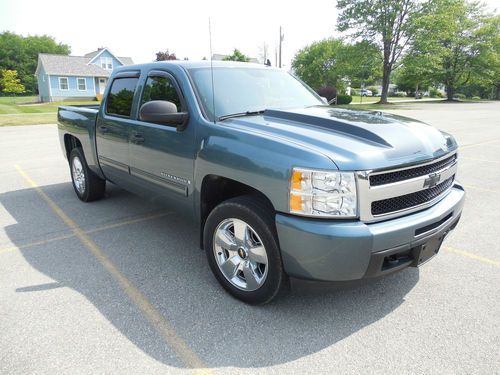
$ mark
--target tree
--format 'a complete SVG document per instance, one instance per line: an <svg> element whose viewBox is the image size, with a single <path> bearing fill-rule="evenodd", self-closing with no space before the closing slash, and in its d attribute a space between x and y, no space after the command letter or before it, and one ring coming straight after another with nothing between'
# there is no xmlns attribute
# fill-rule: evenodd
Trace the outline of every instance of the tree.
<svg viewBox="0 0 500 375"><path fill-rule="evenodd" d="M477 32L478 37L483 41L479 45L479 54L476 63L478 67L472 81L472 85L483 86L488 86L493 90L492 97L496 100L500 100L500 15L485 18L484 24Z"/></svg>
<svg viewBox="0 0 500 375"><path fill-rule="evenodd" d="M411 43L415 35L412 26L413 20L420 14L422 7L422 2L413 0L338 0L337 5L339 12L337 27L339 31L354 30L352 37L361 38L376 44L379 48L383 55L382 88L380 103L387 103L387 98L391 72L396 68L402 53Z"/></svg>
<svg viewBox="0 0 500 375"><path fill-rule="evenodd" d="M237 49L235 47L232 54L224 57L223 60L224 61L232 61L249 62L250 60L250 58L246 56Z"/></svg>
<svg viewBox="0 0 500 375"><path fill-rule="evenodd" d="M359 84L364 83L369 84L375 81L380 76L381 66L381 58L379 50L369 42L365 41L359 42L352 45L346 44L341 39L326 39L312 44L298 51L292 62L292 67L295 73L305 82L316 90L322 87L328 87L333 86L341 89L348 82Z"/></svg>
<svg viewBox="0 0 500 375"><path fill-rule="evenodd" d="M25 86L20 83L20 79L17 78L17 71L13 70L8 70L4 69L0 71L0 91L5 93L16 94L25 93Z"/></svg>
<svg viewBox="0 0 500 375"><path fill-rule="evenodd" d="M69 55L70 51L70 47L64 44L58 43L52 37L44 35L40 36L29 36L25 37L9 32L0 33L0 69L17 71L18 77L21 84L25 86L25 91L30 94L37 93L37 86L35 74L39 53L45 53Z"/></svg>
<svg viewBox="0 0 500 375"><path fill-rule="evenodd" d="M345 75L351 82L351 86L356 87L373 84L381 78L382 68L382 55L376 45L368 41L364 40L351 45L348 44L341 48L340 53L340 58L342 62L341 66Z"/></svg>
<svg viewBox="0 0 500 375"><path fill-rule="evenodd" d="M496 75L498 78L498 66L495 73L494 64L498 62L498 52L490 53L493 47L495 35L492 27L486 27L486 18L483 7L478 4L464 0L434 0L428 4L427 12L415 22L417 34L407 60L413 59L413 64L425 66L427 77L434 82L444 84L448 100L452 100L458 88L465 85L481 76L484 78L489 77L494 81ZM498 38L498 24L496 30L496 38ZM489 68L489 73L481 73Z"/></svg>
<svg viewBox="0 0 500 375"><path fill-rule="evenodd" d="M292 62L292 68L297 76L314 89L317 90L322 87L327 86L333 86L337 87L343 77L341 68L339 62L340 51L343 46L343 42L339 39L327 39L311 44L298 51Z"/></svg>
<svg viewBox="0 0 500 375"><path fill-rule="evenodd" d="M164 52L160 51L156 53L156 60L154 61L162 61L177 60L175 53L170 53L168 49Z"/></svg>

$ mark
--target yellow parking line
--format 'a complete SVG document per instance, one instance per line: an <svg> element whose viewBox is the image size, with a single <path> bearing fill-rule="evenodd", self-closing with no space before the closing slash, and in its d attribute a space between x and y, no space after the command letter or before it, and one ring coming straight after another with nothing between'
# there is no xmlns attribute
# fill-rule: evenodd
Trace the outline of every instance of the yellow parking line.
<svg viewBox="0 0 500 375"><path fill-rule="evenodd" d="M476 161L482 162L493 163L500 163L500 161L496 160L490 160L478 158L468 157L460 156L460 159Z"/></svg>
<svg viewBox="0 0 500 375"><path fill-rule="evenodd" d="M473 147L489 144L497 142L499 142L500 140L496 139L494 140L490 140L488 141L471 144L466 145L462 146L459 146L460 151L461 150Z"/></svg>
<svg viewBox="0 0 500 375"><path fill-rule="evenodd" d="M465 188L470 189L472 189L480 191L496 193L500 193L500 191L495 190L481 187L474 185L466 184L462 184Z"/></svg>
<svg viewBox="0 0 500 375"><path fill-rule="evenodd" d="M155 307L147 299L131 281L126 278L91 238L59 207L18 164L16 168L26 181L30 185L34 188L41 197L68 227L71 228L74 234L87 248L110 274L133 302L137 305L150 323L170 346L184 364L194 369L196 373L213 373L207 367L202 360L175 331L171 323L167 321Z"/></svg>
<svg viewBox="0 0 500 375"><path fill-rule="evenodd" d="M139 217L134 219L130 219L113 223L106 225L93 229L84 231L84 233L89 234L93 234L123 226L163 217L170 214L170 212L165 213L161 213ZM75 236L74 232L69 234L63 235L47 239L24 244L17 245L4 248L0 248L0 254L4 253L28 248L36 246L43 245L54 242L74 237Z"/></svg>
<svg viewBox="0 0 500 375"><path fill-rule="evenodd" d="M484 257L465 251L448 246L443 246L443 249L449 252L450 252L464 256L481 262L495 266L499 268L500 268L500 261L498 261Z"/></svg>

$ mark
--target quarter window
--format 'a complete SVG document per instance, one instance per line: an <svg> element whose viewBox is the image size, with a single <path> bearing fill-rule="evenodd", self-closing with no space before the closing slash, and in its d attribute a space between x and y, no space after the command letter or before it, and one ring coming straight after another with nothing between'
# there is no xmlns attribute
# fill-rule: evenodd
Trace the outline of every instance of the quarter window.
<svg viewBox="0 0 500 375"><path fill-rule="evenodd" d="M68 78L66 77L60 77L59 80L59 89L62 90L67 90L69 89L68 82Z"/></svg>
<svg viewBox="0 0 500 375"><path fill-rule="evenodd" d="M77 81L77 86L79 91L86 91L86 79L84 78L78 78Z"/></svg>
<svg viewBox="0 0 500 375"><path fill-rule="evenodd" d="M109 114L116 115L124 117L130 117L132 107L133 99L138 79L139 78L116 78L113 82L109 93L107 99L107 103L106 112Z"/></svg>
<svg viewBox="0 0 500 375"><path fill-rule="evenodd" d="M177 106L177 110L180 111L181 109L181 104L179 96L175 87L170 79L166 77L156 76L158 77L148 77L144 90L141 105L145 103L150 101L159 100L168 101L173 103Z"/></svg>

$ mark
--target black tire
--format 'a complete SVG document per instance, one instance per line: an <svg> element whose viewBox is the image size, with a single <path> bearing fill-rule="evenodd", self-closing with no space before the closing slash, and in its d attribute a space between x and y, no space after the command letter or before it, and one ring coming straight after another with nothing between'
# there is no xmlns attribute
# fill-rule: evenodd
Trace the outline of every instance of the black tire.
<svg viewBox="0 0 500 375"><path fill-rule="evenodd" d="M233 296L240 300L250 304L266 304L273 300L280 292L288 286L288 276L284 273L274 219L274 213L271 207L257 196L248 195L227 200L220 204L209 214L204 227L204 246L210 268L221 285ZM243 221L250 226L260 239L267 255L267 275L258 289L252 291L242 290L233 285L224 275L218 265L214 249L214 242L217 228L226 220L235 218Z"/></svg>
<svg viewBox="0 0 500 375"><path fill-rule="evenodd" d="M84 202L89 202L101 199L104 195L106 181L94 174L89 168L85 159L83 151L81 148L73 148L70 153L69 160L70 171L73 187L79 199ZM79 160L81 167L81 172L84 178L84 182L83 183L75 181L75 174L73 168L78 165Z"/></svg>

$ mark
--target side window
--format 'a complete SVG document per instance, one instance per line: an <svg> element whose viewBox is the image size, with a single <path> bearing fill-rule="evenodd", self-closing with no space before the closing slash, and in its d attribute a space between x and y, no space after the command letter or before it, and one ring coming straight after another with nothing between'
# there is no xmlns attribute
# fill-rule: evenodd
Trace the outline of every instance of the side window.
<svg viewBox="0 0 500 375"><path fill-rule="evenodd" d="M138 80L138 78L118 78L113 81L107 99L107 103L106 112L109 114L116 115L124 117L130 117L131 113L132 106L134 94Z"/></svg>
<svg viewBox="0 0 500 375"><path fill-rule="evenodd" d="M157 100L169 101L173 103L177 106L177 111L181 111L181 103L177 92L174 86L169 78L165 77L148 77L146 84L144 88L143 96L141 101L141 105L147 102Z"/></svg>

